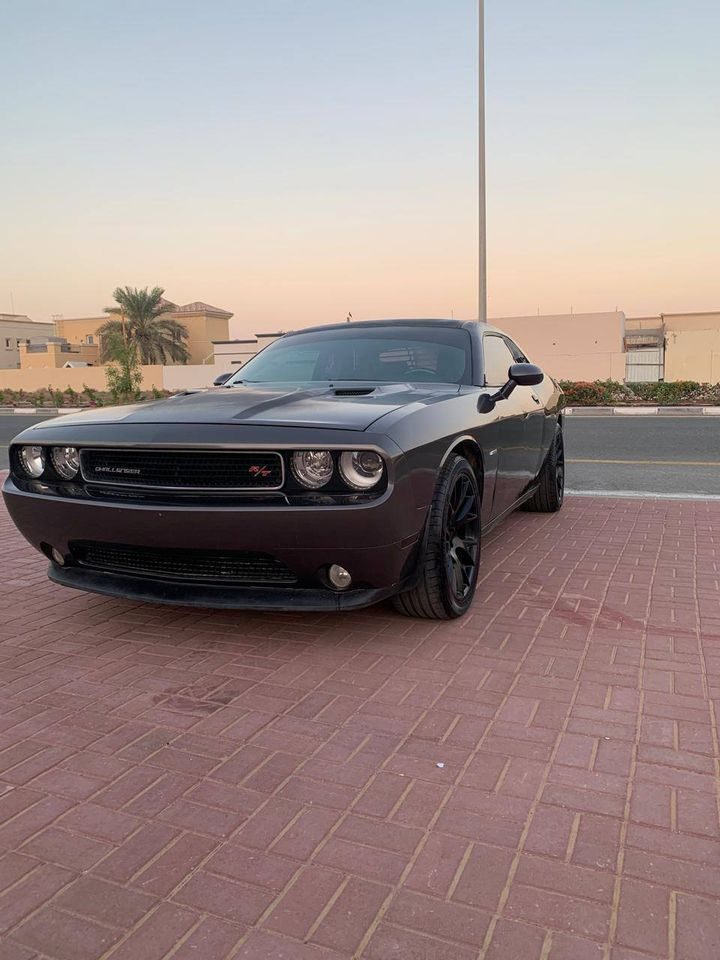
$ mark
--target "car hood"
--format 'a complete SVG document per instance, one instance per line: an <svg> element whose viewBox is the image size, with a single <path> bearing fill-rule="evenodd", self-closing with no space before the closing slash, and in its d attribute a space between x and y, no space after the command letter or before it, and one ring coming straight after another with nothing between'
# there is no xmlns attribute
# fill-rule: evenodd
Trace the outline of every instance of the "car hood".
<svg viewBox="0 0 720 960"><path fill-rule="evenodd" d="M238 423L258 425L322 427L349 430L364 430L380 418L401 407L434 403L458 394L458 385L396 384L336 384L314 388L273 385L253 386L241 385L198 392L186 392L165 400L148 403L102 408L66 416L44 423L43 427L129 423Z"/></svg>

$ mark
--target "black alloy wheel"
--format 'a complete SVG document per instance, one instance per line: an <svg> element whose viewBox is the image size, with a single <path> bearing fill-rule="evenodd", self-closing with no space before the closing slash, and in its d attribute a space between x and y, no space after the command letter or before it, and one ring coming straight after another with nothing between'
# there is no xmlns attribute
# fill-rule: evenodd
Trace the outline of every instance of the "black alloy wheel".
<svg viewBox="0 0 720 960"><path fill-rule="evenodd" d="M562 428L558 425L553 442L536 481L538 485L536 490L532 497L523 504L522 509L533 512L557 512L562 507L564 496L565 468L564 447Z"/></svg>
<svg viewBox="0 0 720 960"><path fill-rule="evenodd" d="M558 430L555 441L556 450L555 455L555 473L557 509L559 509L563 502L564 496L565 467L564 448L564 443L562 430Z"/></svg>
<svg viewBox="0 0 720 960"><path fill-rule="evenodd" d="M419 560L418 582L415 587L396 596L393 600L396 610L408 616L436 619L450 619L460 617L469 609L475 593L481 553L481 523L480 510L481 500L477 477L470 463L463 457L453 453L441 468L426 525L424 551Z"/></svg>
<svg viewBox="0 0 720 960"><path fill-rule="evenodd" d="M477 566L479 551L479 506L476 481L466 470L458 473L448 498L445 522L445 562L447 582L456 602L463 605L474 586L477 576Z"/></svg>

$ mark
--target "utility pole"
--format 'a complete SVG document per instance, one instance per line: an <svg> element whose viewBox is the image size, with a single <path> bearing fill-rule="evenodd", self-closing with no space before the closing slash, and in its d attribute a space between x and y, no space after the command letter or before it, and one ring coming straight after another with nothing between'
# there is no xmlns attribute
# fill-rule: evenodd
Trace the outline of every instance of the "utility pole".
<svg viewBox="0 0 720 960"><path fill-rule="evenodd" d="M486 217L485 152L485 76L484 53L484 0L478 0L478 320L485 323L487 319L487 281L486 258Z"/></svg>

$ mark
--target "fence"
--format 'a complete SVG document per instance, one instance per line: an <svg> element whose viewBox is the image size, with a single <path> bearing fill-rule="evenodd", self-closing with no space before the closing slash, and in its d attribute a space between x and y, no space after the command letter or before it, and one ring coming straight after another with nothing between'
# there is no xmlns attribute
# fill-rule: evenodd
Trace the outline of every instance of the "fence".
<svg viewBox="0 0 720 960"><path fill-rule="evenodd" d="M658 382L664 379L664 352L662 347L655 348L644 348L629 350L626 355L626 363L625 382L630 383Z"/></svg>

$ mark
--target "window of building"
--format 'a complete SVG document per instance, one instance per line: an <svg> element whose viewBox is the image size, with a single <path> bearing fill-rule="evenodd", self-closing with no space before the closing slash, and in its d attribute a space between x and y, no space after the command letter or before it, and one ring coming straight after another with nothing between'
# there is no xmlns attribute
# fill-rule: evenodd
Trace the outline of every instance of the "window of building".
<svg viewBox="0 0 720 960"><path fill-rule="evenodd" d="M516 361L504 338L498 335L486 335L483 340L484 358L485 385L501 387L507 382L509 367Z"/></svg>
<svg viewBox="0 0 720 960"><path fill-rule="evenodd" d="M91 334L86 336L86 342L89 346L94 344L94 335Z"/></svg>
<svg viewBox="0 0 720 960"><path fill-rule="evenodd" d="M5 348L7 349L11 349L11 340L10 338L6 338L5 341Z"/></svg>

